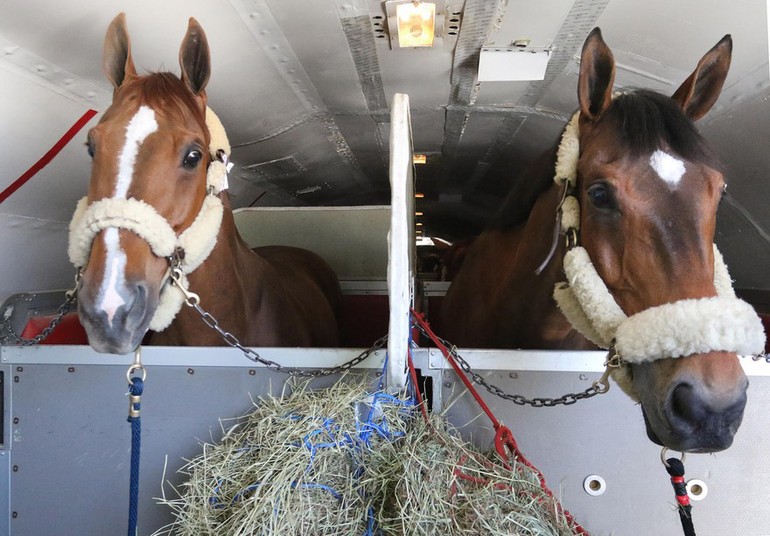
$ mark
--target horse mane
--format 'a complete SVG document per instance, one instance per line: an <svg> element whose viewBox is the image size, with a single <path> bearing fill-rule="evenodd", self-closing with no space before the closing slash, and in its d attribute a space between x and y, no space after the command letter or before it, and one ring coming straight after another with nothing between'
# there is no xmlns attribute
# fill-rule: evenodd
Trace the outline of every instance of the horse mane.
<svg viewBox="0 0 770 536"><path fill-rule="evenodd" d="M205 118L205 111L187 86L173 73L161 71L151 73L131 80L126 84L132 90L136 90L140 96L140 102L149 106L159 113L164 113L182 120L192 112L207 137L206 141L208 145L208 131Z"/></svg>
<svg viewBox="0 0 770 536"><path fill-rule="evenodd" d="M539 196L554 184L553 179L555 171L555 160L558 141L553 147L540 155L530 166L527 172L522 175L514 184L496 213L491 219L487 226L488 229L506 230L515 227L526 220Z"/></svg>
<svg viewBox="0 0 770 536"><path fill-rule="evenodd" d="M606 111L600 117L599 122L609 124L617 134L617 141L631 156L645 156L657 150L670 150L688 160L703 162L712 168L723 172L723 166L691 120L685 116L680 107L670 97L651 90L639 89L623 93L614 98ZM535 160L527 173L516 182L489 223L487 229L509 230L525 221L539 196L553 184L557 143Z"/></svg>

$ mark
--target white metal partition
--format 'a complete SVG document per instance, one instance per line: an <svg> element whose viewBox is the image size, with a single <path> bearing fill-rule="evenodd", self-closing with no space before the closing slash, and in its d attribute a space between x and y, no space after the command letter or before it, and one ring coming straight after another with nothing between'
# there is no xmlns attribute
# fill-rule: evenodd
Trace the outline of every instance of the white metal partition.
<svg viewBox="0 0 770 536"><path fill-rule="evenodd" d="M406 363L409 340L410 322L410 311L414 298L414 182L412 137L408 95L395 93L391 109L390 154L391 209L391 221L388 250L389 259L388 272L390 303L390 317L388 347L388 365L387 384L390 389L396 390L404 387L406 380Z"/></svg>

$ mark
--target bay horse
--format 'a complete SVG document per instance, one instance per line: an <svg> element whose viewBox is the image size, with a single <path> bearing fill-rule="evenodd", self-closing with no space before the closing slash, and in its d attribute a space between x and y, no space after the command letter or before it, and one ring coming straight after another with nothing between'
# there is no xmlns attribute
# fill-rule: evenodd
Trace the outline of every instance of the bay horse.
<svg viewBox="0 0 770 536"><path fill-rule="evenodd" d="M579 112L563 135L574 147L557 144L538 159L527 176L520 178L486 231L474 241L441 306L442 335L458 347L475 348L584 349L597 347L571 325L553 297L577 283L583 273L567 273L568 282L553 290L564 277L571 250L579 241L586 265L592 263L599 283L619 320L644 319L635 323L637 333L623 334L647 353L647 340L681 337L675 330L692 326L703 340L724 335L733 339L630 360L613 375L631 397L640 402L650 440L678 451L710 452L722 450L730 446L743 417L748 382L735 351L749 338L752 350L765 337L750 306L732 296L718 302L718 286L732 294L731 282L717 286L721 257L713 247L717 208L726 184L718 160L694 125L717 101L731 62L732 40L728 34L703 56L694 71L671 97L641 89L613 95L615 62L597 27L587 36L581 55L578 88ZM554 215L564 213L570 196L579 211L569 233L570 245L556 239ZM573 151L572 181L554 180L562 154L567 156ZM735 307L747 320L736 329L729 323L737 318ZM688 312L653 319L662 309ZM613 347L615 334L609 334L603 347ZM709 314L700 306L709 302Z"/></svg>
<svg viewBox="0 0 770 536"><path fill-rule="evenodd" d="M181 78L165 71L138 76L133 60L123 12L112 21L106 33L104 48L104 70L114 89L112 104L88 135L87 149L93 160L88 196L82 200L70 227L70 258L82 271L77 306L91 346L98 352L122 354L134 351L150 328L149 344L212 346L225 344L219 334L207 327L193 308L181 306L185 296L168 278L170 265L182 268L184 282L200 297L200 305L245 346L335 346L338 341L337 312L341 298L339 282L329 265L314 252L277 245L250 250L236 229L227 193L217 173L212 184L211 172L217 165L224 176L222 157L230 147L212 149L212 125L222 126L207 109L206 86L210 76L210 53L205 33L197 21L191 17L179 53Z"/></svg>

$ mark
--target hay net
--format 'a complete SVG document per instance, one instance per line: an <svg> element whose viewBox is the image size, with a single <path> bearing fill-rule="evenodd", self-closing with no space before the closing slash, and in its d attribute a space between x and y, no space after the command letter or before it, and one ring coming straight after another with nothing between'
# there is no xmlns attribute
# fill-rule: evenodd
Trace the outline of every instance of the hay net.
<svg viewBox="0 0 770 536"><path fill-rule="evenodd" d="M154 536L231 535L471 535L487 534L560 536L586 533L563 512L558 502L541 487L537 473L515 460L507 469L495 452L485 456L464 440L438 414L424 420L411 397L395 397L380 388L371 389L371 376L350 373L327 390L311 390L308 382L289 381L284 396L262 398L250 414L223 423L224 438L217 444L203 444L203 451L180 470L188 479L172 492L176 498L166 497L165 489L161 501L173 510L174 522L156 532Z"/></svg>

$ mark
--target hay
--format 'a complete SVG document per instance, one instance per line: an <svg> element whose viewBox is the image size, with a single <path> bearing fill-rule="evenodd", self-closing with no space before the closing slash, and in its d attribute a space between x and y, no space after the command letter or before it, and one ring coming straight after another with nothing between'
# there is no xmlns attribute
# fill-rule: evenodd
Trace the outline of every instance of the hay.
<svg viewBox="0 0 770 536"><path fill-rule="evenodd" d="M160 500L174 511L175 521L157 532L154 536L221 535L399 535L408 534L453 536L486 534L563 536L576 533L554 500L543 491L533 470L518 464L507 470L495 455L484 456L450 430L440 417L434 416L428 425L410 400L401 400L381 392L370 393L368 380L349 375L329 389L314 391L305 383L293 383L291 395L263 398L251 413L228 423L229 428L219 444L203 444L203 452L180 470L189 478L177 491L178 498Z"/></svg>

